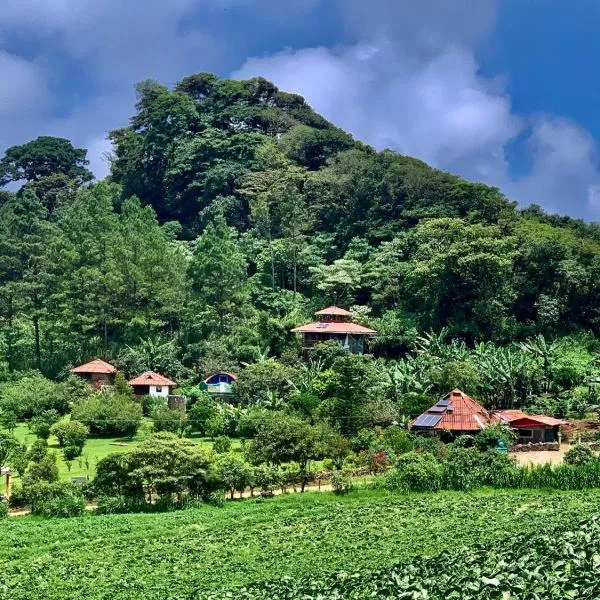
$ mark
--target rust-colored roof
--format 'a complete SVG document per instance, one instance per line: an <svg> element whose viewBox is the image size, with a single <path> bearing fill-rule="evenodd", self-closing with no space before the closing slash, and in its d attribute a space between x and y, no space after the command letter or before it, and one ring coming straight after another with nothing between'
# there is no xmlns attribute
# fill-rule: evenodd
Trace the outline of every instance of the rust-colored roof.
<svg viewBox="0 0 600 600"><path fill-rule="evenodd" d="M494 419L503 421L512 427L519 428L519 423L522 428L534 426L538 424L546 426L561 426L566 424L566 421L561 420L545 415L529 415L521 410L504 410L494 413Z"/></svg>
<svg viewBox="0 0 600 600"><path fill-rule="evenodd" d="M112 365L100 359L96 359L89 362L71 369L69 370L73 373L86 374L90 373L101 374L112 374L116 373L117 369Z"/></svg>
<svg viewBox="0 0 600 600"><path fill-rule="evenodd" d="M374 335L376 331L354 323L340 322L316 322L292 329L291 331L297 333L334 333L343 334L366 335Z"/></svg>
<svg viewBox="0 0 600 600"><path fill-rule="evenodd" d="M352 314L351 312L336 306L330 306L316 312L315 315L328 315L347 316L351 318Z"/></svg>
<svg viewBox="0 0 600 600"><path fill-rule="evenodd" d="M148 386L152 385L165 386L174 386L177 384L169 379L155 372L148 371L132 379L128 382L130 386Z"/></svg>
<svg viewBox="0 0 600 600"><path fill-rule="evenodd" d="M468 432L477 432L486 428L490 423L490 415L485 408L459 389L455 389L410 423L410 428L430 430L440 430Z"/></svg>

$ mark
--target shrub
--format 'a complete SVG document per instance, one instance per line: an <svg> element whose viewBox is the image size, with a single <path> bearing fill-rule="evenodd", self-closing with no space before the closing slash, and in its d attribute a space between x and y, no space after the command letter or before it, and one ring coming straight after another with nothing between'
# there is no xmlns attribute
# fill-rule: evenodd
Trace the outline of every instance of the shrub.
<svg viewBox="0 0 600 600"><path fill-rule="evenodd" d="M254 475L252 467L240 457L233 455L227 455L220 458L215 467L216 475L219 481L230 493L231 498L233 499L235 490L242 493L246 487L251 486L254 482Z"/></svg>
<svg viewBox="0 0 600 600"><path fill-rule="evenodd" d="M51 433L57 438L60 446L65 447L69 446L78 448L79 450L78 454L80 454L89 433L88 428L82 423L76 420L71 420L69 421L63 420L54 424L51 429Z"/></svg>
<svg viewBox="0 0 600 600"><path fill-rule="evenodd" d="M376 438L376 434L374 430L365 428L358 431L356 435L350 440L351 447L353 451L358 452L368 449L374 443Z"/></svg>
<svg viewBox="0 0 600 600"><path fill-rule="evenodd" d="M596 460L596 455L590 447L579 444L572 447L569 451L565 453L564 460L565 464L579 466L590 464Z"/></svg>
<svg viewBox="0 0 600 600"><path fill-rule="evenodd" d="M0 501L0 520L5 518L8 517L8 503L4 501Z"/></svg>
<svg viewBox="0 0 600 600"><path fill-rule="evenodd" d="M38 482L30 484L23 484L23 494L27 503L31 508L32 514L48 517L67 517L78 516L82 514L85 508L85 501L81 488L72 484L63 482Z"/></svg>
<svg viewBox="0 0 600 600"><path fill-rule="evenodd" d="M197 399L188 412L188 417L191 429L191 431L196 432L204 436L208 435L207 430L207 424L213 419L219 416L219 408L218 403L211 398L206 394L202 393Z"/></svg>
<svg viewBox="0 0 600 600"><path fill-rule="evenodd" d="M163 406L155 411L153 418L154 429L158 432L168 432L177 434L181 437L186 430L188 419L185 409L171 409L165 406Z"/></svg>
<svg viewBox="0 0 600 600"><path fill-rule="evenodd" d="M34 374L22 378L18 380L5 383L0 386L0 409L12 413L17 419L28 418L39 415L48 410L54 410L63 415L68 411L69 402L73 397L67 384L50 381L40 374Z"/></svg>
<svg viewBox="0 0 600 600"><path fill-rule="evenodd" d="M36 483L41 481L50 482L56 482L58 479L58 468L56 462L56 455L53 453L47 453L38 461L32 461L29 465L23 478L23 485Z"/></svg>
<svg viewBox="0 0 600 600"><path fill-rule="evenodd" d="M46 439L36 439L32 444L27 453L27 457L28 461L37 462L41 461L48 453L48 445Z"/></svg>
<svg viewBox="0 0 600 600"><path fill-rule="evenodd" d="M409 432L404 428L397 426L391 426L384 431L383 438L384 444L397 455L399 455L411 451L413 448L413 441Z"/></svg>
<svg viewBox="0 0 600 600"><path fill-rule="evenodd" d="M385 484L388 489L400 491L434 491L440 489L442 478L442 468L439 462L434 455L426 452L409 452L400 456L396 464L396 468L391 471L386 475Z"/></svg>
<svg viewBox="0 0 600 600"><path fill-rule="evenodd" d="M147 395L142 397L141 402L142 410L144 417L153 417L156 411L165 406L165 399L161 397Z"/></svg>
<svg viewBox="0 0 600 600"><path fill-rule="evenodd" d="M332 475L331 482L332 488L334 493L342 495L348 493L353 487L352 481L348 475L342 472L337 472Z"/></svg>
<svg viewBox="0 0 600 600"><path fill-rule="evenodd" d="M281 481L281 474L278 468L263 463L254 468L253 478L255 486L258 487L263 495L272 495L275 488L278 487Z"/></svg>
<svg viewBox="0 0 600 600"><path fill-rule="evenodd" d="M70 445L63 448L63 453L65 461L71 461L81 455L82 447Z"/></svg>
<svg viewBox="0 0 600 600"><path fill-rule="evenodd" d="M335 468L335 464L333 460L329 458L325 458L322 462L323 462L323 470L326 471L333 471Z"/></svg>
<svg viewBox="0 0 600 600"><path fill-rule="evenodd" d="M33 434L42 439L48 439L51 432L51 427L60 419L60 415L58 411L54 409L44 410L40 415L38 415L32 418L29 423L29 429Z"/></svg>
<svg viewBox="0 0 600 600"><path fill-rule="evenodd" d="M497 447L501 440L508 449L516 440L516 434L508 426L501 424L497 424L495 425L491 425L474 436L474 443L477 448L482 451L492 449Z"/></svg>
<svg viewBox="0 0 600 600"><path fill-rule="evenodd" d="M90 432L98 435L134 437L142 419L142 410L139 404L127 397L108 394L97 393L90 397L75 404L72 413L72 419L80 422L87 426Z"/></svg>
<svg viewBox="0 0 600 600"><path fill-rule="evenodd" d="M230 438L225 436L220 436L214 440L213 445L213 450L217 453L221 454L229 452L231 449L232 443Z"/></svg>

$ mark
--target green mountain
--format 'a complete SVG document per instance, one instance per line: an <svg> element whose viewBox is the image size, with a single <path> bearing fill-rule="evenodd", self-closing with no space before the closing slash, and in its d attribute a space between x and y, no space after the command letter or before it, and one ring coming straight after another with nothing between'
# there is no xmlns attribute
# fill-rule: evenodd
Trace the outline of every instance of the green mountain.
<svg viewBox="0 0 600 600"><path fill-rule="evenodd" d="M509 341L539 334L554 336L599 329L600 229L581 221L549 215L535 205L522 211L496 188L467 181L391 151L376 152L315 113L300 96L280 91L264 78L233 82L202 72L185 78L171 90L151 80L138 84L136 111L128 127L109 133L115 149L108 180L90 185L84 149L74 149L67 140L46 137L8 149L0 163L0 183L26 180L19 193L0 192L0 361L7 370L36 367L54 376L70 364L97 355L119 358L124 365L144 347L149 362L166 371L234 366L268 352L281 358L298 352L288 328L310 317L312 310L333 302L356 309L358 318L377 327L381 334L373 350L383 356L402 356L416 331L443 330L448 339Z"/></svg>

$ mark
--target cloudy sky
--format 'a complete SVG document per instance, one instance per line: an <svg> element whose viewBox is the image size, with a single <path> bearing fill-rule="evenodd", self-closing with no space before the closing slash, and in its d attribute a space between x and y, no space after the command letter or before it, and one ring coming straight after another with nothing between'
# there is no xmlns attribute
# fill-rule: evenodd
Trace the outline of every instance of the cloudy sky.
<svg viewBox="0 0 600 600"><path fill-rule="evenodd" d="M600 48L600 2L589 0L286 0L0 0L0 150L42 134L64 136L89 149L93 170L99 178L106 174L107 130L126 124L134 109L133 83L150 77L170 85L191 72L213 71L222 76L245 77L263 75L287 91L300 92L319 113L378 149L391 148L472 179L499 186L506 195L524 205L535 202L552 211L600 221L600 167L597 150L600 128L594 99L600 91L600 82L595 64Z"/></svg>

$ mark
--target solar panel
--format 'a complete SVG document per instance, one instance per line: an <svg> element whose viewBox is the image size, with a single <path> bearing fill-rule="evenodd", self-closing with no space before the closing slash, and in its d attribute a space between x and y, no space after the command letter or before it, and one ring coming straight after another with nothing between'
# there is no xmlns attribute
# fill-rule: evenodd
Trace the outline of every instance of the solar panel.
<svg viewBox="0 0 600 600"><path fill-rule="evenodd" d="M450 402L450 400L448 399L443 399L439 401L438 400L437 405L442 406L448 406Z"/></svg>
<svg viewBox="0 0 600 600"><path fill-rule="evenodd" d="M430 408L428 412L433 413L442 413L446 411L446 407L444 406L434 405L434 406Z"/></svg>
<svg viewBox="0 0 600 600"><path fill-rule="evenodd" d="M442 416L440 415L435 415L425 414L418 417L413 424L414 427L433 427L441 420Z"/></svg>

